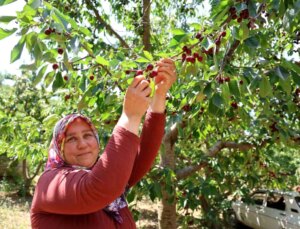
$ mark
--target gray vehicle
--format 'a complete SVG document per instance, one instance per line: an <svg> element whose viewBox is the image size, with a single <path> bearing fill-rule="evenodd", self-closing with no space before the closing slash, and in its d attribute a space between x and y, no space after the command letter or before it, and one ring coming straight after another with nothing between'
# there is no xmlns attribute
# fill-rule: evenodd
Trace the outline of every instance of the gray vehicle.
<svg viewBox="0 0 300 229"><path fill-rule="evenodd" d="M245 225L255 229L300 229L300 194L297 192L285 192L273 190L258 190L251 194L250 201L245 201L241 200L235 201L232 204L233 211L232 216L232 220L241 225Z"/></svg>

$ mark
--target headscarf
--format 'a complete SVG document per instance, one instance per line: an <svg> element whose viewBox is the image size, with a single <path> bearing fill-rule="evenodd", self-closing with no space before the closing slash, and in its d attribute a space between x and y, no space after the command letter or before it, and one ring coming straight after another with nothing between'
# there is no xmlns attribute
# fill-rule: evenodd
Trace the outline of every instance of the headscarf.
<svg viewBox="0 0 300 229"><path fill-rule="evenodd" d="M66 167L70 167L76 169L84 169L88 171L92 168L81 167L76 165L71 165L65 162L63 158L63 151L67 128L78 118L86 122L90 127L99 145L99 138L98 133L95 127L89 118L81 114L75 113L66 116L59 120L56 124L54 128L53 135L48 152L48 159L45 167L45 171L47 171L55 168ZM104 211L115 220L119 223L124 222L119 212L119 210L127 206L124 193L110 204L104 208Z"/></svg>

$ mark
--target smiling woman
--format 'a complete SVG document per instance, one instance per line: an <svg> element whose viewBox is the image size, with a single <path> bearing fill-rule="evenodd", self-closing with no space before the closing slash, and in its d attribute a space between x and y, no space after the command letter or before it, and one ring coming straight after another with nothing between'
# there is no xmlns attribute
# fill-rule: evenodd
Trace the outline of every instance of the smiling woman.
<svg viewBox="0 0 300 229"><path fill-rule="evenodd" d="M97 131L91 121L86 117L77 113L65 116L55 125L53 136L49 149L45 171L41 176L36 187L31 209L31 220L32 228L62 228L66 229L71 228L137 228L125 200L125 194L127 190L138 182L149 170L157 154L164 134L165 118L165 106L167 93L176 79L175 63L169 59L163 59L157 62L158 72L155 82L156 86L154 96L150 97L151 90L148 82L144 76L136 76L127 90L123 103L123 112L103 153L99 156L99 139ZM141 137L139 137L139 126L146 112L146 116L143 125Z"/></svg>

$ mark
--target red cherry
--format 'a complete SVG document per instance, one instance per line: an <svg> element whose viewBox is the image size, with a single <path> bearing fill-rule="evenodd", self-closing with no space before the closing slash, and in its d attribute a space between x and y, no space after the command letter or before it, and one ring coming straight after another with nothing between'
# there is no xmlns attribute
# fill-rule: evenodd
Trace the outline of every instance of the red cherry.
<svg viewBox="0 0 300 229"><path fill-rule="evenodd" d="M183 53L182 56L182 62L184 62L185 61L187 56L186 53Z"/></svg>
<svg viewBox="0 0 300 229"><path fill-rule="evenodd" d="M243 18L242 17L238 17L240 18L237 18L237 22L240 23L241 23Z"/></svg>
<svg viewBox="0 0 300 229"><path fill-rule="evenodd" d="M187 50L185 51L187 55L191 55L192 52L191 49L187 48L189 49L185 49Z"/></svg>
<svg viewBox="0 0 300 229"><path fill-rule="evenodd" d="M94 80L94 75L90 75L89 79L92 81Z"/></svg>
<svg viewBox="0 0 300 229"><path fill-rule="evenodd" d="M135 76L142 75L143 74L143 70L137 70Z"/></svg>
<svg viewBox="0 0 300 229"><path fill-rule="evenodd" d="M65 95L65 101L69 100L71 97L69 94L67 95Z"/></svg>
<svg viewBox="0 0 300 229"><path fill-rule="evenodd" d="M231 105L232 108L237 109L238 107L238 106L237 102L232 102Z"/></svg>
<svg viewBox="0 0 300 229"><path fill-rule="evenodd" d="M232 18L233 20L237 19L238 16L236 14L232 14Z"/></svg>
<svg viewBox="0 0 300 229"><path fill-rule="evenodd" d="M127 75L131 73L131 70L127 70L126 69L125 74L127 74Z"/></svg>
<svg viewBox="0 0 300 229"><path fill-rule="evenodd" d="M239 83L241 86L243 84L243 80L240 80Z"/></svg>
<svg viewBox="0 0 300 229"><path fill-rule="evenodd" d="M195 57L193 56L188 56L186 59L186 61L191 63L195 63Z"/></svg>
<svg viewBox="0 0 300 229"><path fill-rule="evenodd" d="M230 82L230 77L226 77L224 78L225 82Z"/></svg>
<svg viewBox="0 0 300 229"><path fill-rule="evenodd" d="M63 48L58 48L58 52L59 54L63 54L64 51Z"/></svg>
<svg viewBox="0 0 300 229"><path fill-rule="evenodd" d="M198 56L197 59L200 63L201 62L203 61L203 57L202 56Z"/></svg>
<svg viewBox="0 0 300 229"><path fill-rule="evenodd" d="M190 105L188 104L185 105L181 108L186 112L190 111L191 109Z"/></svg>
<svg viewBox="0 0 300 229"><path fill-rule="evenodd" d="M183 46L182 51L185 52L187 52L185 51L189 48L187 46Z"/></svg>
<svg viewBox="0 0 300 229"><path fill-rule="evenodd" d="M222 37L225 37L226 35L226 31L223 31L221 34Z"/></svg>
<svg viewBox="0 0 300 229"><path fill-rule="evenodd" d="M154 66L152 64L148 64L146 69L148 70L146 71L150 71L153 70Z"/></svg>
<svg viewBox="0 0 300 229"><path fill-rule="evenodd" d="M155 70L153 70L150 74L151 79L152 78L157 76L158 74L159 73Z"/></svg>
<svg viewBox="0 0 300 229"><path fill-rule="evenodd" d="M67 81L68 81L68 76L64 76L64 80Z"/></svg>
<svg viewBox="0 0 300 229"><path fill-rule="evenodd" d="M47 35L50 35L52 31L50 30L52 29L46 29L44 33Z"/></svg>
<svg viewBox="0 0 300 229"><path fill-rule="evenodd" d="M201 33L197 33L195 37L200 40L202 37Z"/></svg>
<svg viewBox="0 0 300 229"><path fill-rule="evenodd" d="M52 65L52 67L54 70L58 69L59 65L56 63Z"/></svg>

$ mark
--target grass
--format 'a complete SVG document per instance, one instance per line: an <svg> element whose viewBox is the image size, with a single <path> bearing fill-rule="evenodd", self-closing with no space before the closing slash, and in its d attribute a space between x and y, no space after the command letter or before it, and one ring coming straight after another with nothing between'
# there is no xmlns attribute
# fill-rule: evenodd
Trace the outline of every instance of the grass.
<svg viewBox="0 0 300 229"><path fill-rule="evenodd" d="M16 193L6 193L0 192L0 228L3 229L27 229L31 228L30 225L30 216L29 211L30 209L31 199L22 198L18 197Z"/></svg>
<svg viewBox="0 0 300 229"><path fill-rule="evenodd" d="M30 229L30 214L31 198L22 198L18 196L16 192L0 192L0 229ZM157 213L156 208L157 210L156 204L150 201L146 200L142 200L137 203L136 207L140 215L140 219L136 223L138 229L153 229L158 228L157 223Z"/></svg>

